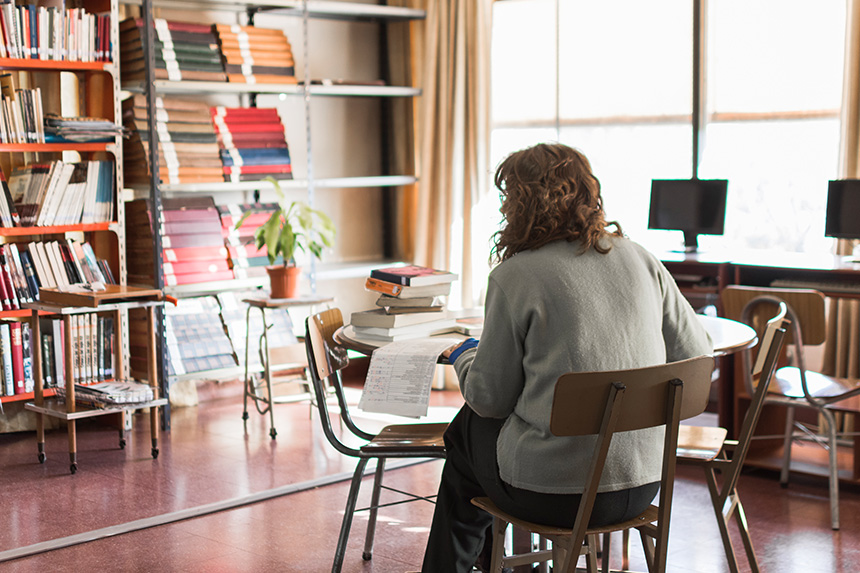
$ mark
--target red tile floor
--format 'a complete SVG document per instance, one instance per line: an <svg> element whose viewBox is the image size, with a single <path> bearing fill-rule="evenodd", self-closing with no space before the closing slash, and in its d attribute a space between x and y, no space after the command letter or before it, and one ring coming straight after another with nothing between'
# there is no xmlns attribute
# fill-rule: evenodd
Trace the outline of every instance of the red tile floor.
<svg viewBox="0 0 860 573"><path fill-rule="evenodd" d="M277 440L270 440L266 419L252 411L247 434L243 430L241 396L207 400L197 407L172 410L172 430L162 437L160 458L151 460L146 420L137 419L126 450L117 449L115 429L82 423L78 433L78 474L69 475L66 434L60 430L48 432L46 464L37 463L34 434L0 434L0 552L22 547L337 474L350 475L354 461L338 454L327 444L306 403L276 405ZM223 572L322 572L330 569L349 482L341 481L256 503L0 563L0 572L156 571ZM758 470L745 473L739 482L763 571L817 573L860 571L860 490L844 486L842 493L842 531L830 531L826 483L820 479L797 477L788 489L780 489L775 473ZM678 468L668 571L702 573L728 571L702 476L696 468ZM380 514L373 560L366 562L361 559L365 517L358 514L343 567L345 572L400 572L419 569L432 512L430 504L420 502L389 507ZM426 494L435 492L442 463L435 461L392 470L386 480L392 486ZM457 392L433 392L433 404L455 406L460 402ZM640 548L634 535L632 566L644 572Z"/></svg>

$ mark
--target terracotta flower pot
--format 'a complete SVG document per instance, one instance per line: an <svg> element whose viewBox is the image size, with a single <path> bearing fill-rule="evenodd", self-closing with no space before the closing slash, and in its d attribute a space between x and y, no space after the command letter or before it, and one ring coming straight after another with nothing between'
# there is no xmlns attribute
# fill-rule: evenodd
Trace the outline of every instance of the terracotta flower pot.
<svg viewBox="0 0 860 573"><path fill-rule="evenodd" d="M266 267L270 281L270 294L271 298L276 299L295 298L298 296L300 273L300 269L295 266L274 265Z"/></svg>

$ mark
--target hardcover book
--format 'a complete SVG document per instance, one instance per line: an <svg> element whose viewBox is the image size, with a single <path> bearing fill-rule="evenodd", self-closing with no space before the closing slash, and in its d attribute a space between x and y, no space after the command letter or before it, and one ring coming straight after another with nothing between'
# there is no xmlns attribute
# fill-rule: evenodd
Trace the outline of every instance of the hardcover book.
<svg viewBox="0 0 860 573"><path fill-rule="evenodd" d="M419 286L439 284L452 282L458 278L456 274L446 271L413 265L391 267L371 270L370 277L406 286Z"/></svg>

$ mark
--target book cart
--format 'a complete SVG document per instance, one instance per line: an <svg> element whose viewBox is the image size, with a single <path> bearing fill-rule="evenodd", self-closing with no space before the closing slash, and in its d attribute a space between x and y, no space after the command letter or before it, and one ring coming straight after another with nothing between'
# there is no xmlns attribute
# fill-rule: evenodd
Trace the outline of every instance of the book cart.
<svg viewBox="0 0 860 573"><path fill-rule="evenodd" d="M167 404L167 399L158 397L159 386L157 374L154 313L154 307L164 304L161 292L154 289L144 289L114 285L106 285L106 291L88 293L81 290L73 293L42 289L43 301L27 305L31 312L30 325L36 338L40 333L40 313L47 313L62 316L65 331L63 364L66 382L66 395L64 401L46 398L43 387L43 377L40 345L34 345L34 367L35 399L33 403L26 403L25 408L36 413L36 422L38 457L40 463L46 462L44 423L44 416L54 417L67 422L70 465L71 474L77 472L76 420L114 414L125 414L145 408L150 408L150 425L152 445L151 454L154 459L158 457L159 408ZM121 374L124 370L121 334L123 311L131 308L146 308L150 344L148 348L149 368L148 382L153 389L154 400L93 407L77 404L75 400L75 378L77 349L73 345L71 334L75 317L95 313L111 314L117 326L114 330L114 371ZM125 424L121 424L118 447L125 449Z"/></svg>
<svg viewBox="0 0 860 573"><path fill-rule="evenodd" d="M49 51L61 41L67 40L62 27L49 38L49 45L43 53L45 35L17 39L29 46L30 52L25 54L18 48L14 52L7 43L0 55L0 71L7 89L16 88L22 91L39 89L42 97L21 102L19 110L34 118L54 114L64 117L88 117L105 119L118 127L120 117L119 108L118 33L116 25L118 0L83 0L75 5L101 22L94 31L103 39L94 47L102 52L96 58L65 55L60 59ZM30 138L26 142L7 140L0 142L0 166L5 186L16 168L62 160L66 162L101 161L111 164L110 216L96 222L58 222L23 225L19 222L4 221L0 229L0 241L4 246L12 244L24 250L34 243L71 240L89 243L97 257L107 262L115 281L125 284L124 218L122 201L117 199L123 186L122 146L119 132L97 141L75 141L59 138ZM34 391L29 388L24 392L0 394L0 406L15 408L34 398ZM0 320L26 322L31 312L22 305L0 309ZM17 9L42 10L46 8L32 3ZM31 122L28 132L40 130L41 126ZM44 389L45 397L55 394L53 389ZM57 12L51 12L52 21L56 22ZM66 17L71 17L72 9L69 5ZM4 21L10 12L5 12ZM64 211L54 210L61 215Z"/></svg>
<svg viewBox="0 0 860 573"><path fill-rule="evenodd" d="M388 85L374 82L313 80L310 69L309 23L311 19L368 22L379 24L380 45L385 49L386 23L424 19L424 10L364 3L294 0L119 0L124 3L140 7L143 58L147 63L142 77L123 80L123 88L133 94L141 94L146 98L149 141L155 141L160 128L156 124L158 100L164 96L185 96L217 102L233 96L245 106L277 105L277 101L296 100L304 103L305 145L307 155L306 174L278 182L286 193L304 192L308 203L314 207L316 188L339 192L352 189L376 189L383 193L383 202L387 201L385 190L401 188L415 184L418 178L411 174L393 173L386 157L380 161L380 172L369 175L317 178L314 174L311 135L311 99L378 100L382 109L393 99L408 99L421 95L421 89L410 86ZM281 83L218 81L166 77L157 75L156 54L158 24L153 14L156 8L160 18L170 19L170 10L216 13L234 14L237 25L253 25L270 15L300 18L302 23L302 38L293 38L297 67L300 77ZM266 277L256 277L174 286L165 285L161 256L163 227L161 215L162 197L186 197L203 194L233 202L235 196L252 197L254 202L260 201L260 193L273 188L268 181L173 182L159 174L158 146L148 147L150 170L149 181L145 186L129 185L136 191L149 192L156 229L153 241L157 270L152 285L177 298L207 296L220 292L265 287ZM248 364L241 364L235 368L165 376L172 383L179 380L218 380L241 376ZM344 278L344 263L336 264L330 272L324 267L320 279L358 278L366 274L368 266L377 266L384 257L374 253L372 265L366 256L348 276ZM317 264L311 260L309 275L312 293L316 294ZM166 352L159 355L161 372L168 372ZM386 152L387 132L383 128L380 157ZM383 233L375 223L369 233ZM381 64L380 77L388 75L387 69ZM176 19L183 20L181 11Z"/></svg>

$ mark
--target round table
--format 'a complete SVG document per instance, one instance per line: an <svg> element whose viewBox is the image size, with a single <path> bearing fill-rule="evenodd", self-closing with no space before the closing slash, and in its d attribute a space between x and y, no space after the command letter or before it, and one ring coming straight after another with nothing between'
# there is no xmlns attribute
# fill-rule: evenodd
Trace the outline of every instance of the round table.
<svg viewBox="0 0 860 573"><path fill-rule="evenodd" d="M714 356L725 356L754 346L757 342L756 332L750 327L740 322L724 318L701 315L696 315L708 332L714 344ZM350 325L346 325L336 331L334 336L338 343L349 349L366 354L370 354L377 348L387 343L357 336ZM468 337L454 332L450 333L437 335L439 337L447 337L463 339Z"/></svg>

